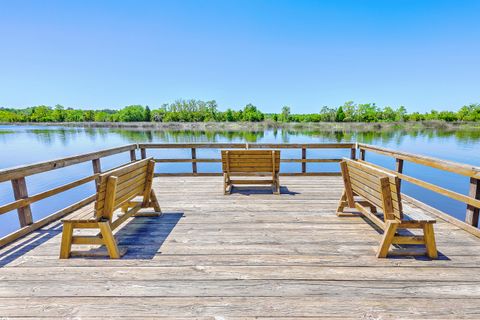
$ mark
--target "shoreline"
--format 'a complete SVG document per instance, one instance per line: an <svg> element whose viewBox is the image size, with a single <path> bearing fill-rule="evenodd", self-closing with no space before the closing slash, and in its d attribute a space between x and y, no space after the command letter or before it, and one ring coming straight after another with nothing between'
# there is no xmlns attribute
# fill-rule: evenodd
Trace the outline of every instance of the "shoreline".
<svg viewBox="0 0 480 320"><path fill-rule="evenodd" d="M0 122L0 125L31 126L55 126L72 127L95 128L107 128L137 130L169 130L178 131L182 130L201 131L260 131L272 129L297 130L320 131L353 131L357 132L362 131L369 131L410 130L432 129L451 130L480 130L480 122L449 122L434 120L436 121L400 122L372 122L368 123L354 122L311 122L307 123L266 121L260 122Z"/></svg>

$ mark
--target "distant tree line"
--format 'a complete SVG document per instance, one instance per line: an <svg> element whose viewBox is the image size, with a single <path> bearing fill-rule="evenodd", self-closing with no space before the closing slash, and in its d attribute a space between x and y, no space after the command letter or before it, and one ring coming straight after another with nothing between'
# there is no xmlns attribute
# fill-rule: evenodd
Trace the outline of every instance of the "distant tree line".
<svg viewBox="0 0 480 320"><path fill-rule="evenodd" d="M300 114L292 114L289 106L284 106L279 113L263 113L255 105L247 104L243 109L235 110L229 108L225 111L219 111L216 101L186 100L178 100L172 103L164 104L152 110L149 106L135 105L127 106L119 110L104 109L100 110L87 110L68 108L58 105L53 107L42 105L23 109L5 108L0 108L0 122L139 122L143 121L150 122L256 122L267 120L278 122L396 122L434 120L453 121L480 121L480 104L472 104L461 107L458 111L438 111L434 110L424 113L414 112L409 114L404 106L394 108L387 106L382 108L373 103L359 104L349 101L338 107L323 106L318 113Z"/></svg>

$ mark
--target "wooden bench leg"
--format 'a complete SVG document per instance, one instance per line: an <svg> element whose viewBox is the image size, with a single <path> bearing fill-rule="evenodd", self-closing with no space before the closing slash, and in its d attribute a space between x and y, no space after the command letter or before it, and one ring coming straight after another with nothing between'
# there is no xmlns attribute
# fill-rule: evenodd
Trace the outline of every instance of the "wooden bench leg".
<svg viewBox="0 0 480 320"><path fill-rule="evenodd" d="M124 205L121 207L121 210L124 215L128 210L129 208L129 204L128 203Z"/></svg>
<svg viewBox="0 0 480 320"><path fill-rule="evenodd" d="M133 217L159 217L163 214L157 198L155 193L152 188L150 194L150 198L148 203L149 204L144 207L141 208L153 208L155 212L138 212L133 215Z"/></svg>
<svg viewBox="0 0 480 320"><path fill-rule="evenodd" d="M423 227L425 244L427 253L427 256L432 259L437 259L438 257L434 233L433 224L431 223L426 223Z"/></svg>
<svg viewBox="0 0 480 320"><path fill-rule="evenodd" d="M377 258L385 258L387 257L390 246L391 245L395 235L398 225L398 223L396 222L391 221L387 221L382 239L377 253Z"/></svg>
<svg viewBox="0 0 480 320"><path fill-rule="evenodd" d="M120 254L116 241L114 237L108 221L106 222L100 222L98 223L102 236L105 245L108 251L110 258L115 259L116 259L120 258Z"/></svg>
<svg viewBox="0 0 480 320"><path fill-rule="evenodd" d="M228 194L227 193L226 191L227 189L227 181L226 174L224 174L223 177L223 187L224 195Z"/></svg>
<svg viewBox="0 0 480 320"><path fill-rule="evenodd" d="M151 204L155 211L155 212L162 213L161 208L158 201L157 197L155 193L152 188L150 196L150 200Z"/></svg>
<svg viewBox="0 0 480 320"><path fill-rule="evenodd" d="M279 176L277 173L275 176L275 194L279 195L280 193L280 187Z"/></svg>
<svg viewBox="0 0 480 320"><path fill-rule="evenodd" d="M344 210L344 209L348 207L348 203L346 194L345 190L344 190L340 199L337 207L336 214L339 217L357 217L362 215L362 213L354 212L349 212L345 213Z"/></svg>
<svg viewBox="0 0 480 320"><path fill-rule="evenodd" d="M231 185L230 178L226 175L228 174L224 174L224 195L228 195L231 194L233 186Z"/></svg>
<svg viewBox="0 0 480 320"><path fill-rule="evenodd" d="M346 194L345 189L343 192L336 210L337 214L338 215L342 213L343 213L344 208L348 205L347 204Z"/></svg>
<svg viewBox="0 0 480 320"><path fill-rule="evenodd" d="M277 181L275 180L274 180L271 187L272 187L272 193L276 195L280 194L279 190L279 186Z"/></svg>
<svg viewBox="0 0 480 320"><path fill-rule="evenodd" d="M73 234L73 225L72 223L64 222L63 225L62 239L60 251L60 259L67 259L70 257L71 251L72 242Z"/></svg>

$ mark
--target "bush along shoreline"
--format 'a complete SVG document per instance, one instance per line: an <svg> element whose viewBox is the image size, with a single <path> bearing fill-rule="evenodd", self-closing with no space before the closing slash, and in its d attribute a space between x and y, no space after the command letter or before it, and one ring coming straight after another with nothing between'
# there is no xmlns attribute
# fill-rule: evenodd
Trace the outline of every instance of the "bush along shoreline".
<svg viewBox="0 0 480 320"><path fill-rule="evenodd" d="M156 124L175 123L273 123L281 124L288 123L300 124L311 123L333 123L337 124L348 123L377 123L382 127L384 123L423 122L438 121L452 123L480 122L480 104L472 104L460 107L457 111L439 111L433 110L423 113L416 112L410 113L402 106L394 108L389 106L379 107L374 103L359 104L349 101L338 107L323 106L315 113L300 114L292 113L290 107L284 105L278 113L265 113L252 104L248 104L244 107L235 110L229 108L224 111L219 110L216 101L186 100L178 100L172 103L164 104L159 107L152 107L140 105L131 105L118 109L104 109L98 110L66 108L61 105L57 105L53 107L42 105L21 109L0 107L0 123L103 123L103 126L121 126L116 123L152 123Z"/></svg>

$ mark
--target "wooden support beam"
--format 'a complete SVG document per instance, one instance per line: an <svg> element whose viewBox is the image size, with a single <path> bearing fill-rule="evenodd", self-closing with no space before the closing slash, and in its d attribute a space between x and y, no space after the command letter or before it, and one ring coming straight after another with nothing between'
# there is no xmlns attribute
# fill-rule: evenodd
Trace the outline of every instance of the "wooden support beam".
<svg viewBox="0 0 480 320"><path fill-rule="evenodd" d="M130 157L131 161L136 161L136 150L134 149L135 150L130 150Z"/></svg>
<svg viewBox="0 0 480 320"><path fill-rule="evenodd" d="M356 159L356 148L354 147L352 147L351 150L350 158L352 159Z"/></svg>
<svg viewBox="0 0 480 320"><path fill-rule="evenodd" d="M396 158L396 171L399 173L403 173L403 169L404 161L405 160ZM400 192L401 190L401 179L399 179L399 181L398 186Z"/></svg>
<svg viewBox="0 0 480 320"><path fill-rule="evenodd" d="M306 149L304 146L302 149L302 160L306 160ZM306 162L302 162L302 173L306 173Z"/></svg>
<svg viewBox="0 0 480 320"><path fill-rule="evenodd" d="M146 149L144 148L139 149L141 150L141 157L142 159L146 159L147 155L146 157Z"/></svg>
<svg viewBox="0 0 480 320"><path fill-rule="evenodd" d="M192 172L195 176L197 173L197 165L196 161L192 161ZM191 152L192 160L195 160L196 158L196 148L191 148Z"/></svg>
<svg viewBox="0 0 480 320"><path fill-rule="evenodd" d="M360 160L366 161L365 160L365 156L366 150L364 149L360 149Z"/></svg>
<svg viewBox="0 0 480 320"><path fill-rule="evenodd" d="M98 174L101 173L101 165L99 157L98 159L93 159L92 162L93 170L94 174ZM99 179L98 176L95 180L96 191L97 189L98 191L99 183Z"/></svg>
<svg viewBox="0 0 480 320"><path fill-rule="evenodd" d="M472 205L467 205L466 219L466 223L473 226L478 227L479 219L479 208L471 206ZM480 199L480 184L479 180L474 178L470 178L470 181L469 196L476 199Z"/></svg>
<svg viewBox="0 0 480 320"><path fill-rule="evenodd" d="M21 177L10 181L12 184L15 200L18 200L28 198L28 194L25 177ZM33 223L32 214L30 205L26 205L26 206L18 208L17 211L20 224L21 228L27 226Z"/></svg>

